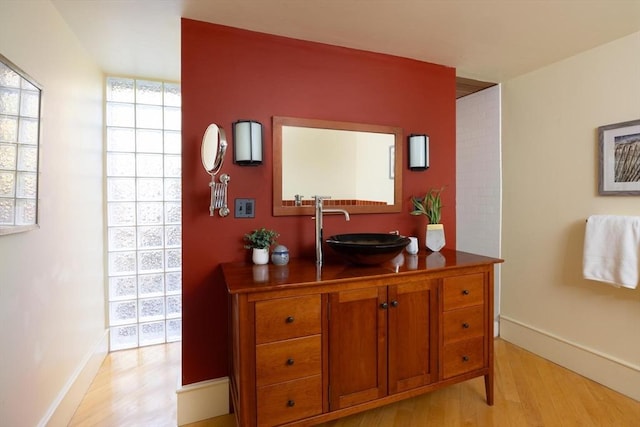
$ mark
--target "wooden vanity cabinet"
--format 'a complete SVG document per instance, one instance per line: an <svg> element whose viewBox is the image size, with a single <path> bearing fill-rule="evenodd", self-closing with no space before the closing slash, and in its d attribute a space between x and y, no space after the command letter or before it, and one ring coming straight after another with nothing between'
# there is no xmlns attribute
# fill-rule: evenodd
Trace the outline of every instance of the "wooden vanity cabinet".
<svg viewBox="0 0 640 427"><path fill-rule="evenodd" d="M265 426L311 426L421 394L476 377L484 376L488 404L493 404L493 265L503 260L452 251L442 250L435 266L422 256L419 270L394 269L385 267L361 268L345 266L323 266L320 275L314 265L294 260L285 268L269 265L269 279L265 282L254 282L251 265L240 263L224 264L222 268L229 294L230 378L230 394L238 425L242 427Z"/></svg>
<svg viewBox="0 0 640 427"><path fill-rule="evenodd" d="M262 299L260 294L231 295L231 318L230 329L232 350L230 363L232 367L231 384L231 396L236 412L239 426L274 426L320 414L327 408L326 375L326 332L326 295L310 294L299 296Z"/></svg>
<svg viewBox="0 0 640 427"><path fill-rule="evenodd" d="M436 359L433 350L437 345L435 327L435 280L421 279L395 279L390 282L398 284L335 292L329 295L330 314L329 329L329 358L330 410L336 410L381 398L387 395L430 384L434 377Z"/></svg>
<svg viewBox="0 0 640 427"><path fill-rule="evenodd" d="M262 426L276 425L322 413L322 296L317 294L288 298L282 298L255 302L255 349L257 400L257 425Z"/></svg>
<svg viewBox="0 0 640 427"><path fill-rule="evenodd" d="M442 296L441 300L442 326L440 335L441 341L442 379L447 379L488 367L489 372L485 374L485 385L488 404L493 405L493 308L491 287L487 285L487 279L481 271L442 278Z"/></svg>

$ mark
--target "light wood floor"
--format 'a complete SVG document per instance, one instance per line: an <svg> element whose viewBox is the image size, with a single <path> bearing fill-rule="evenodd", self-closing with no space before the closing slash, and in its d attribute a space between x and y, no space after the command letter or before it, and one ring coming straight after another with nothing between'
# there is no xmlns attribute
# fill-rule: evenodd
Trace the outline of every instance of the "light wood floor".
<svg viewBox="0 0 640 427"><path fill-rule="evenodd" d="M493 407L486 406L483 380L479 378L421 396L326 424L322 427L349 427L502 426L506 427L535 426L562 427L567 426L630 427L640 426L640 403L545 360L498 338L495 343L495 403ZM176 391L180 360L180 343L170 344L112 353L107 358L69 426L124 426L159 427L176 425ZM187 427L235 427L233 416L229 415L191 424Z"/></svg>
<svg viewBox="0 0 640 427"><path fill-rule="evenodd" d="M181 342L132 349L109 353L68 426L89 427L127 427L131 426L150 427L175 427L177 418L176 392L181 361Z"/></svg>

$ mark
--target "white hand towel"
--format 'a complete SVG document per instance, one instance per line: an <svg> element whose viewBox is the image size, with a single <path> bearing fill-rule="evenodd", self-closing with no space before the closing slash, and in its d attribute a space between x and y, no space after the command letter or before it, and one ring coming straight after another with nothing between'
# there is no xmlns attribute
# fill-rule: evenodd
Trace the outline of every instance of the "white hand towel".
<svg viewBox="0 0 640 427"><path fill-rule="evenodd" d="M640 217L634 216L593 215L588 218L586 226L583 259L583 275L585 279L601 281L618 287L622 286L633 289L637 287L639 279L640 263Z"/></svg>

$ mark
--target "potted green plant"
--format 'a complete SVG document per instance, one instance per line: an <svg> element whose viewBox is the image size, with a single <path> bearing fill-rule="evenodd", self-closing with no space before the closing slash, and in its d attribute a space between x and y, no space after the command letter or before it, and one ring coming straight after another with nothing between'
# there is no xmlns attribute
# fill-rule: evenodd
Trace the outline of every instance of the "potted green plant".
<svg viewBox="0 0 640 427"><path fill-rule="evenodd" d="M246 243L245 248L253 250L252 255L252 259L255 264L267 264L269 259L269 249L276 241L279 235L276 231L267 229L263 227L262 228L254 230L250 233L245 234L244 239Z"/></svg>
<svg viewBox="0 0 640 427"><path fill-rule="evenodd" d="M442 203L441 198L441 194L444 188L438 189L429 189L423 198L417 197L412 197L411 199L413 206L413 210L409 213L412 215L423 215L427 217L429 223L427 226L425 236L425 246L432 251L436 252L443 248L445 244L444 226L440 223L441 217Z"/></svg>

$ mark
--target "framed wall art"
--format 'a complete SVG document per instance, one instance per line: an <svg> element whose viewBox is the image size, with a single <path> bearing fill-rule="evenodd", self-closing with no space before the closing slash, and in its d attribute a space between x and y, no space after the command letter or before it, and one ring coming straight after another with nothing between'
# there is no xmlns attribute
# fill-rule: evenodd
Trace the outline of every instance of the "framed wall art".
<svg viewBox="0 0 640 427"><path fill-rule="evenodd" d="M598 127L599 137L599 181L598 190L600 195L640 195L640 120L636 120Z"/></svg>

